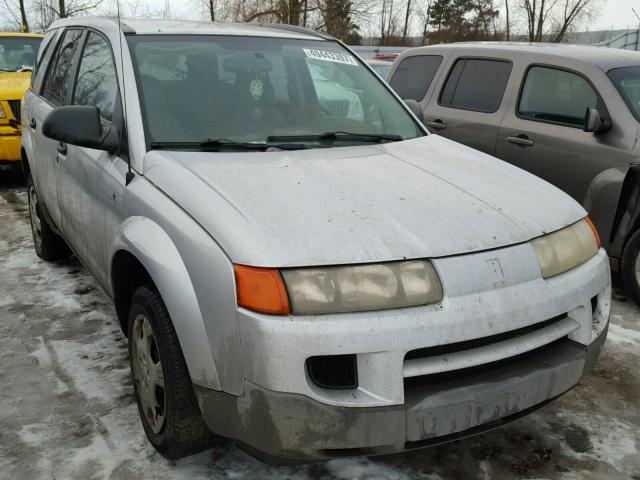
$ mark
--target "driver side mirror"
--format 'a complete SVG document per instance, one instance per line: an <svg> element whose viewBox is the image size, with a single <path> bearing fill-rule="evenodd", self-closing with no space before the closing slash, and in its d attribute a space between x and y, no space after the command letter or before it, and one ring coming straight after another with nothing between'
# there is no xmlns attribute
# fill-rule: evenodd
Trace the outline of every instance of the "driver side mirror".
<svg viewBox="0 0 640 480"><path fill-rule="evenodd" d="M49 113L42 124L42 133L47 137L67 144L112 152L116 152L118 142L114 135L109 135L110 131L103 132L99 111L97 107L89 106L74 105L58 107Z"/></svg>
<svg viewBox="0 0 640 480"><path fill-rule="evenodd" d="M407 106L412 112L420 121L422 124L424 121L424 114L421 106L416 100L410 99L404 99L404 102Z"/></svg>
<svg viewBox="0 0 640 480"><path fill-rule="evenodd" d="M584 124L583 131L587 132L598 133L602 133L607 131L611 129L611 121L608 119L602 117L598 109L589 107L586 111Z"/></svg>

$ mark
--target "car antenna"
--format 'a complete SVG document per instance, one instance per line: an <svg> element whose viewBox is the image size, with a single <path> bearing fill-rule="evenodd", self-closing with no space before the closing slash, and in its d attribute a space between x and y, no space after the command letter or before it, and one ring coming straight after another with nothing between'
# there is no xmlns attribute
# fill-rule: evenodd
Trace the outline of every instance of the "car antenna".
<svg viewBox="0 0 640 480"><path fill-rule="evenodd" d="M118 156L120 156L125 133L128 132L127 123L126 83L124 77L124 71L123 48L122 41L123 31L121 23L119 0L116 0L117 17L118 23L119 41L120 59L122 76L123 80L122 87L123 96L122 100L124 119L124 127L120 134L118 152ZM127 152L127 172L125 176L125 186L128 186L135 176L131 166L131 160L129 152Z"/></svg>

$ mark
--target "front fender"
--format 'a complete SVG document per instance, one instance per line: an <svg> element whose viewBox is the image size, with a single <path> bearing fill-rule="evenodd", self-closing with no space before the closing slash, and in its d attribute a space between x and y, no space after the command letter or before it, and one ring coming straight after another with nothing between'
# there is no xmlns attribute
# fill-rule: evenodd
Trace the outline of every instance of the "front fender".
<svg viewBox="0 0 640 480"><path fill-rule="evenodd" d="M610 251L610 255L618 259L622 257L623 252L626 242L630 236L636 229L640 228L640 164L632 164L629 168L622 186L622 190L616 210ZM615 270L619 270L619 265L615 264Z"/></svg>
<svg viewBox="0 0 640 480"><path fill-rule="evenodd" d="M124 250L133 255L145 268L161 294L172 320L193 383L220 391L220 381L205 328L203 317L196 294L187 269L177 248L167 233L157 224L148 218L140 217L130 217L122 224L117 236L112 252Z"/></svg>
<svg viewBox="0 0 640 480"><path fill-rule="evenodd" d="M588 212L598 231L603 245L611 255L610 246L611 248L615 230L614 222L628 167L615 167L602 171L592 180L586 193L583 205Z"/></svg>

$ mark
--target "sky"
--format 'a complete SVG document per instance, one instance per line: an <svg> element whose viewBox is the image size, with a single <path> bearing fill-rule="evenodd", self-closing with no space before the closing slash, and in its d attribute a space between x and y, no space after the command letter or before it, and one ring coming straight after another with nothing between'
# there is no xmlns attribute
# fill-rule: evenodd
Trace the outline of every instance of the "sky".
<svg viewBox="0 0 640 480"><path fill-rule="evenodd" d="M631 28L637 28L640 21L633 13L631 9L635 8L636 12L640 15L640 0L609 0L603 3L602 14L593 24L589 26L589 30L602 30L614 28L614 29Z"/></svg>

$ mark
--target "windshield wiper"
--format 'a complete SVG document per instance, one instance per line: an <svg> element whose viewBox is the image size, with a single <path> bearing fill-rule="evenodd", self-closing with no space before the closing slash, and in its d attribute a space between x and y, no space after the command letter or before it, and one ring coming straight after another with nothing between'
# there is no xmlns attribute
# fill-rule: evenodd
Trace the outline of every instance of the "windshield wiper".
<svg viewBox="0 0 640 480"><path fill-rule="evenodd" d="M224 139L207 139L197 142L150 142L151 149L165 149L169 150L176 149L192 149L204 151L216 152L224 150L229 151L267 151L272 149L291 150L295 150L307 148L306 146L296 145L283 145L269 144L261 142L236 142L232 140Z"/></svg>
<svg viewBox="0 0 640 480"><path fill-rule="evenodd" d="M356 142L370 142L374 143L400 141L403 140L403 136L392 134L380 134L358 133L339 131L327 132L319 134L286 135L272 136L267 137L267 142L297 142L308 141L331 142L339 141Z"/></svg>

